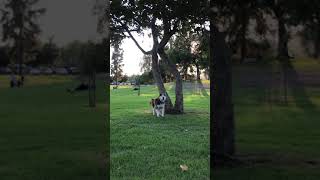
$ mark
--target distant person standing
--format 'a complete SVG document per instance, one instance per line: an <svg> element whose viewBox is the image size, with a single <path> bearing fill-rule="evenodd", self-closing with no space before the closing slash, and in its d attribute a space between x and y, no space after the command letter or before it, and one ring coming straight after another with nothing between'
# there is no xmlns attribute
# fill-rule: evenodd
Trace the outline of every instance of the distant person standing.
<svg viewBox="0 0 320 180"><path fill-rule="evenodd" d="M24 83L24 77L25 76L21 75L19 80L17 82L17 87L22 87Z"/></svg>
<svg viewBox="0 0 320 180"><path fill-rule="evenodd" d="M16 77L14 73L11 73L10 78L10 87L12 88L16 86L17 85L17 81Z"/></svg>
<svg viewBox="0 0 320 180"><path fill-rule="evenodd" d="M25 85L24 84L24 75L22 75L20 80L21 82L21 86Z"/></svg>

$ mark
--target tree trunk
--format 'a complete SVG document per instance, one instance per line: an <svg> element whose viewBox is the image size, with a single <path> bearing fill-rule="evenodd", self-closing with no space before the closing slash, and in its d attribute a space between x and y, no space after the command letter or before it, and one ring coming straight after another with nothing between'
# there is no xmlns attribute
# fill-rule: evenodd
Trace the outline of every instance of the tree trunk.
<svg viewBox="0 0 320 180"><path fill-rule="evenodd" d="M215 27L214 22L211 21L210 29L210 76L212 77L210 86L211 96L211 114L212 122L210 126L210 129L213 134L213 138L211 140L211 151L213 155L211 158L212 166L218 166L224 164L226 160L230 157L234 155L235 151L235 130L233 109L232 96L232 72L231 62L230 51L226 44L224 35Z"/></svg>
<svg viewBox="0 0 320 180"><path fill-rule="evenodd" d="M91 92L92 94L91 90L92 92L91 85L91 76L89 73L88 78L88 96L89 100L88 98L89 102L89 107L92 107L92 99Z"/></svg>
<svg viewBox="0 0 320 180"><path fill-rule="evenodd" d="M198 94L199 91L199 95L203 87L203 85L201 81L200 74L200 69L198 64L194 65L196 66L196 81L197 85L196 90Z"/></svg>
<svg viewBox="0 0 320 180"><path fill-rule="evenodd" d="M157 48L158 50L159 43L158 41L159 33L155 23L156 23L156 17L153 17L152 21L151 22L151 26L153 42L153 47L151 53L149 52L144 51L138 43L134 38L130 32L131 31L127 31L132 39L140 50L145 54L151 54L152 56L152 71L154 79L159 91L159 93L165 94L167 98L166 100L166 104L165 109L166 113L172 113L174 109L173 110L173 105L171 101L170 97L165 88L162 77L161 76L158 59Z"/></svg>
<svg viewBox="0 0 320 180"><path fill-rule="evenodd" d="M197 79L196 77L197 81L196 79L197 83L197 87L200 91L202 95L207 96L209 96L206 90L206 89L202 83L200 76L201 74L200 70L199 65L196 65L197 73Z"/></svg>
<svg viewBox="0 0 320 180"><path fill-rule="evenodd" d="M241 47L241 56L240 63L243 63L245 58L246 58L247 53L246 40L246 36L248 23L248 19L246 9L245 7L242 8L241 17L241 33L240 37L241 41L240 43L241 45L240 49Z"/></svg>
<svg viewBox="0 0 320 180"><path fill-rule="evenodd" d="M19 67L18 74L19 72L20 80L22 77L22 67L24 55L24 39L23 35L24 27L24 22L23 11L21 8L20 11L18 15L18 21L19 27L18 44L17 55Z"/></svg>
<svg viewBox="0 0 320 180"><path fill-rule="evenodd" d="M284 22L283 14L280 10L276 10L275 12L278 22L278 60L280 61L282 69L283 75L283 100L286 105L288 101L287 99L288 89L288 72L287 74L288 68L288 62L290 57L288 51L288 45L289 35L286 28L285 21Z"/></svg>
<svg viewBox="0 0 320 180"><path fill-rule="evenodd" d="M118 66L116 66L115 80L116 82L116 88L118 88L118 77L117 79L118 75Z"/></svg>
<svg viewBox="0 0 320 180"><path fill-rule="evenodd" d="M95 85L95 73L94 71L90 73L88 79L88 85L89 101L89 107L95 107L96 105L96 101L95 88L96 90Z"/></svg>
<svg viewBox="0 0 320 180"><path fill-rule="evenodd" d="M183 78L184 76L183 80L187 81L188 79L188 69L187 64L183 69Z"/></svg>
<svg viewBox="0 0 320 180"><path fill-rule="evenodd" d="M201 80L200 76L201 74L200 70L199 65L196 65L196 74L197 78L196 76L197 81L200 81Z"/></svg>
<svg viewBox="0 0 320 180"><path fill-rule="evenodd" d="M22 40L19 40L18 56L19 71L18 69L19 72L18 73L20 77L21 80L22 75L22 71L23 57L23 49Z"/></svg>
<svg viewBox="0 0 320 180"><path fill-rule="evenodd" d="M21 80L22 77L22 67L24 54L23 41L23 22L22 17L21 17L20 28L18 40L17 58L19 66L18 73L20 77Z"/></svg>
<svg viewBox="0 0 320 180"><path fill-rule="evenodd" d="M283 77L283 101L286 106L288 103L288 74L289 62L289 58L285 59L282 59L281 61Z"/></svg>
<svg viewBox="0 0 320 180"><path fill-rule="evenodd" d="M183 81L179 71L178 70L175 64L170 61L168 57L163 48L159 48L158 51L159 54L162 60L166 61L165 62L168 66L168 68L171 74L173 74L176 80L175 87L175 96L176 94L174 109L175 113L180 114L184 112L183 93Z"/></svg>
<svg viewBox="0 0 320 180"><path fill-rule="evenodd" d="M96 72L94 69L93 76L93 104L95 108L96 106Z"/></svg>
<svg viewBox="0 0 320 180"><path fill-rule="evenodd" d="M287 58L289 57L288 50L288 45L289 35L286 28L285 21L283 18L283 14L279 11L281 10L277 10L275 13L277 18L278 24L278 58Z"/></svg>
<svg viewBox="0 0 320 180"><path fill-rule="evenodd" d="M317 36L314 42L314 58L317 58L315 59L319 58L320 52L320 22L318 25Z"/></svg>
<svg viewBox="0 0 320 180"><path fill-rule="evenodd" d="M172 113L173 111L173 105L170 97L167 92L163 82L163 80L161 76L158 60L158 55L156 51L154 50L153 49L152 56L152 71L155 82L158 88L159 93L164 94L165 94L167 98L165 104L166 102L165 109L166 113Z"/></svg>
<svg viewBox="0 0 320 180"><path fill-rule="evenodd" d="M165 112L168 113L173 113L174 111L172 102L170 97L166 90L165 86L164 85L163 79L161 76L159 64L158 53L158 46L159 44L158 39L158 35L157 30L155 24L155 19L153 19L152 22L151 30L152 30L153 41L152 56L152 71L153 77L158 88L159 93L164 94L165 94L167 98L165 102Z"/></svg>

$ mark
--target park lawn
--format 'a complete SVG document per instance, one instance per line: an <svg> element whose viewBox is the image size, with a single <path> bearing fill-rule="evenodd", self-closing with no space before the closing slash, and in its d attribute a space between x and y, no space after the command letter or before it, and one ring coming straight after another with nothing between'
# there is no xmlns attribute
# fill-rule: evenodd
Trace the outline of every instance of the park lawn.
<svg viewBox="0 0 320 180"><path fill-rule="evenodd" d="M185 114L181 115L167 115L163 118L157 118L152 115L149 103L150 99L158 96L158 92L155 86L141 86L141 96L137 96L137 91L133 91L131 86L121 87L115 90L111 90L110 104L111 112L111 119L110 123L111 131L111 179L135 180L148 179L209 179L209 101L210 99L208 94L201 95L194 91L191 84L185 86L184 94L185 98ZM171 84L167 84L166 86L171 97L174 101L174 89ZM188 166L188 171L183 172L179 167L184 164Z"/></svg>
<svg viewBox="0 0 320 180"><path fill-rule="evenodd" d="M230 168L215 169L213 173L213 178L220 180L231 180L229 179L242 180L256 179L263 180L316 180L320 179L320 130L320 65L319 61L298 59L293 61L293 65L298 75L299 80L305 84L289 88L288 105L275 102L267 102L266 97L269 89L266 85L268 81L264 81L265 75L269 76L268 65L258 66L252 65L236 66L234 69L234 95L236 130L236 138L237 154L246 164ZM243 79L247 80L247 84L243 83ZM278 93L273 90L273 94Z"/></svg>
<svg viewBox="0 0 320 180"><path fill-rule="evenodd" d="M106 159L106 131L105 126L106 118L105 114L106 104L105 85L101 79L97 84L97 107L92 109L88 108L88 99L87 92L82 92L71 95L65 90L80 83L71 76L26 76L25 87L12 89L9 88L8 76L0 75L0 125L1 129L0 134L0 174L1 180L21 179L26 180L84 180L105 179L106 175L105 163Z"/></svg>

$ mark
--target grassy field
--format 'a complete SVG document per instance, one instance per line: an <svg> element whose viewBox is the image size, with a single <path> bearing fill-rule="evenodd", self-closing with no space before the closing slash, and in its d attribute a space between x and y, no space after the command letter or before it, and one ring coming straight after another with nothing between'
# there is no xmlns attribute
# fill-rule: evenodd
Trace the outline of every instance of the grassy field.
<svg viewBox="0 0 320 180"><path fill-rule="evenodd" d="M26 76L25 88L8 89L9 84L7 76L0 76L0 125L1 129L0 134L0 180L13 180L17 179L30 180L84 180L105 179L105 147L106 137L105 124L106 120L105 111L106 106L105 93L105 84L101 81L98 82L97 93L97 107L93 109L88 108L88 101L87 92L78 93L71 95L66 92L66 88L74 86L78 83L73 77L67 76Z"/></svg>
<svg viewBox="0 0 320 180"><path fill-rule="evenodd" d="M93 109L88 108L87 92L70 95L64 89L77 85L77 81L71 76L26 76L26 87L19 89L9 89L8 76L0 76L0 154L0 180L18 179L29 180L83 180L106 179L106 170L104 165L106 161L106 114L105 85L102 80L98 82L98 96L97 107ZM235 65L234 70L234 102L235 108L237 156L246 163L235 167L216 169L213 174L213 179L224 180L318 180L320 176L320 130L320 64L318 60L293 60L293 68L289 73L288 104L283 103L283 94L281 69L277 64L261 65ZM198 94L190 84L185 84L185 115L166 115L163 119L152 116L148 101L159 94L154 86L142 86L140 97L129 86L111 91L111 179L131 179L208 179L209 175L209 94ZM171 84L166 85L173 100L174 90ZM188 171L181 171L179 166L184 164L189 167Z"/></svg>
<svg viewBox="0 0 320 180"><path fill-rule="evenodd" d="M148 179L209 179L209 98L208 94L199 94L194 90L192 85L185 85L185 114L181 115L167 115L163 118L157 118L152 115L149 103L150 99L159 95L155 86L141 86L141 96L137 96L137 91L133 91L131 87L122 87L116 90L111 90L111 156L111 179L135 180ZM174 95L174 88L168 83L167 88L171 97ZM180 168L180 165L187 165L189 169L183 172Z"/></svg>
<svg viewBox="0 0 320 180"><path fill-rule="evenodd" d="M316 180L320 179L320 115L320 65L319 61L311 60L303 60L297 59L292 62L294 68L290 72L288 96L288 104L283 104L283 88L281 88L281 72L279 66L275 64L259 66L255 65L235 66L234 71L234 96L236 127L236 131L237 135L236 139L237 153L238 157L247 163L237 167L218 169L214 171L213 178L219 180L231 180L229 179L242 180L256 179L263 180Z"/></svg>

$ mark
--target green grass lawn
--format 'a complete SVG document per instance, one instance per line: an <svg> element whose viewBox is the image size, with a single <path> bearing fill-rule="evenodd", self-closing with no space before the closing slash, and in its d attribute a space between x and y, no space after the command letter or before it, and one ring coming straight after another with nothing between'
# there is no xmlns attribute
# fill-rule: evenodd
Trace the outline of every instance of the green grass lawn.
<svg viewBox="0 0 320 180"><path fill-rule="evenodd" d="M316 180L320 179L320 75L320 66L319 61L309 60L300 60L298 59L293 61L295 72L291 74L291 78L301 83L289 88L288 101L288 105L276 101L282 98L281 83L281 78L277 65L273 65L273 74L274 84L271 89L267 80L270 76L270 67L265 65L261 66L249 65L234 67L234 100L235 108L237 156L241 159L248 163L237 167L218 169L214 171L213 178L219 180L257 180ZM272 101L267 100L271 93Z"/></svg>
<svg viewBox="0 0 320 180"><path fill-rule="evenodd" d="M83 180L106 179L106 127L106 94L105 85L102 80L98 82L97 95L97 107L93 109L88 108L88 101L87 92L77 93L73 95L66 93L66 88L77 84L73 77L67 76L27 76L25 88L9 89L8 76L0 76L0 180L18 179L29 180L73 180ZM294 70L291 74L290 81L296 82L288 88L288 105L282 104L283 95L281 87L281 73L277 65L235 65L234 70L234 87L233 91L235 108L237 157L247 163L231 168L221 168L214 171L213 178L221 180L319 180L320 173L320 62L310 59L293 61ZM158 95L157 90L154 86L142 86L141 96L137 96L137 92L130 87L122 87L116 90L111 90L111 179L140 179L209 179L209 94L199 94L193 90L193 85L185 85L185 115L167 115L163 118L157 118L152 115L149 103L150 99ZM174 89L170 83L166 85L172 99L174 94ZM188 171L181 171L179 166L184 164L189 167Z"/></svg>
<svg viewBox="0 0 320 180"><path fill-rule="evenodd" d="M66 88L74 86L78 83L73 77L67 76L26 76L25 88L8 89L9 84L7 76L0 76L0 156L0 179L3 180L74 180L84 180L105 179L105 165L106 158L105 149L106 135L105 124L106 120L105 115L106 104L105 95L105 85L102 80L98 82L97 93L97 107L93 109L88 108L88 99L87 92L77 93L73 95L66 93Z"/></svg>
<svg viewBox="0 0 320 180"><path fill-rule="evenodd" d="M157 118L152 115L151 109L149 103L150 99L155 97L159 94L155 86L141 86L141 96L137 96L137 91L133 91L131 87L122 87L116 90L111 90L111 100L110 98L111 115L111 179L135 180L148 179L209 179L209 96L197 94L193 89L191 85L185 87L185 114L181 115L167 115L163 118ZM169 84L166 85L171 97L174 101L174 88ZM184 164L188 166L188 171L182 171L179 166Z"/></svg>

